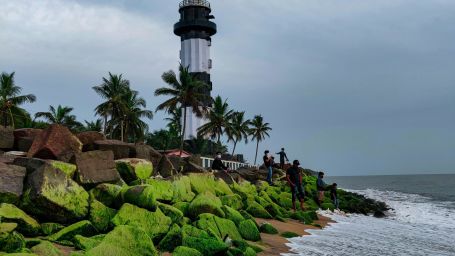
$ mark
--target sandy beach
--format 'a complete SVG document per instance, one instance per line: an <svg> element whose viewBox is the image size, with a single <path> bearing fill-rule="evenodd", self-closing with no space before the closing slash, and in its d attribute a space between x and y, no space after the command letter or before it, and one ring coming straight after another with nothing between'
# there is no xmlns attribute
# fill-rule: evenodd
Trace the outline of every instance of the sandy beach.
<svg viewBox="0 0 455 256"><path fill-rule="evenodd" d="M298 221L289 219L287 222L282 222L275 220L256 218L257 223L259 224L267 222L273 225L280 233L275 235L261 233L262 242L256 244L262 247L265 250L257 255L264 256L278 256L282 253L288 253L290 248L285 244L290 242L279 234L287 231L289 232L293 232L301 236L308 235L310 234L305 230L314 229L319 229L321 228L310 225L306 225ZM323 228L334 222L329 218L318 215L319 219L313 223L318 224Z"/></svg>

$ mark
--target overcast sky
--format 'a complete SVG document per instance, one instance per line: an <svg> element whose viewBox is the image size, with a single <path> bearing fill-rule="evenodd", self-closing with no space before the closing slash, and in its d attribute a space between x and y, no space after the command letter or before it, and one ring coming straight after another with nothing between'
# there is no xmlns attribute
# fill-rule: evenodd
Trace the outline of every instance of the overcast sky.
<svg viewBox="0 0 455 256"><path fill-rule="evenodd" d="M212 47L214 96L221 94L235 110L246 110L248 117L261 113L272 126L271 138L260 144L259 157L266 148L276 152L284 145L291 159L299 158L304 167L324 170L330 175L437 173L455 173L455 1L451 0L291 0L281 1L259 0L211 0L212 7L219 33L213 37ZM49 105L71 105L80 120L94 120L93 109L101 100L90 88L101 83L101 78L110 72L123 74L147 101L149 109L153 109L165 99L153 97L154 90L165 85L159 78L164 71L178 68L180 40L172 33L173 24L178 20L178 1L146 0L88 0L82 1L32 0L0 0L0 71L11 72L16 70L16 83L23 88L23 92L36 94L38 101L25 107L33 113L47 110ZM249 160L254 161L255 143L237 147ZM150 123L152 131L164 127L163 114L158 113Z"/></svg>

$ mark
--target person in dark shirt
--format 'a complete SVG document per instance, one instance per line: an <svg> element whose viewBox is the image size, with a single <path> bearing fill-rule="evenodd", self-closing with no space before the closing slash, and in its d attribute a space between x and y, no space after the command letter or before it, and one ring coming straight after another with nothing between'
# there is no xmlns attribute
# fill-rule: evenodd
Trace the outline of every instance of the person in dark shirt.
<svg viewBox="0 0 455 256"><path fill-rule="evenodd" d="M221 159L221 152L217 152L217 154L212 164L212 169L215 170L223 171L227 171L228 169L224 164Z"/></svg>
<svg viewBox="0 0 455 256"><path fill-rule="evenodd" d="M337 195L337 183L333 183L330 188L330 196L333 203L336 209L339 209L339 201Z"/></svg>
<svg viewBox="0 0 455 256"><path fill-rule="evenodd" d="M323 181L324 173L325 172L319 172L317 182L316 181L318 195L317 196L317 203L320 208L321 206L321 205L324 199L324 193L327 188L327 184Z"/></svg>
<svg viewBox="0 0 455 256"><path fill-rule="evenodd" d="M300 207L302 211L305 211L304 204L304 198L305 196L302 185L302 177L300 172L299 167L300 164L298 160L294 160L293 163L292 167L288 168L286 172L286 178L289 185L291 189L292 195L292 204L294 212L296 211L296 207L295 202L297 194L300 202Z"/></svg>
<svg viewBox="0 0 455 256"><path fill-rule="evenodd" d="M284 150L286 149L282 148L281 147L281 151L275 154L278 154L280 157L280 169L283 169L284 168L285 160L288 161L289 161L289 160Z"/></svg>
<svg viewBox="0 0 455 256"><path fill-rule="evenodd" d="M269 150L266 150L263 157L264 165L268 172L267 175L267 182L271 185L273 185L272 181L273 171L273 160L269 152Z"/></svg>

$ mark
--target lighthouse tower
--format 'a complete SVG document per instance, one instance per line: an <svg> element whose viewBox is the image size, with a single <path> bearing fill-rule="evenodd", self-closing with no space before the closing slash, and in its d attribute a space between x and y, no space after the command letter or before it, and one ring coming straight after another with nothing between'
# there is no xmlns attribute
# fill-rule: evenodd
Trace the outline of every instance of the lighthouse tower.
<svg viewBox="0 0 455 256"><path fill-rule="evenodd" d="M211 7L209 2L205 0L184 0L179 5L180 20L174 26L174 33L181 38L181 47L180 56L181 64L185 67L189 67L189 72L199 79L209 85L209 89L204 92L209 96L212 89L212 84L210 78L210 70L212 67L212 61L210 57L211 38L217 31L216 24L210 20L215 18L211 13ZM193 112L192 106L182 106L187 108L187 115L182 117L182 123L184 118L186 119L185 140L197 137L197 129L207 122L202 118L198 118ZM203 103L206 106L210 106L212 102L208 101Z"/></svg>

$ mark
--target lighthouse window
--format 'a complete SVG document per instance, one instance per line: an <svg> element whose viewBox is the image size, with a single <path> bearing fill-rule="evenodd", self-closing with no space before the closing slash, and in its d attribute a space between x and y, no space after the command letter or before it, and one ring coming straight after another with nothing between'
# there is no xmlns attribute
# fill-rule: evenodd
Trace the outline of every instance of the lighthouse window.
<svg viewBox="0 0 455 256"><path fill-rule="evenodd" d="M208 62L208 68L211 69L212 67L212 59L209 59Z"/></svg>

